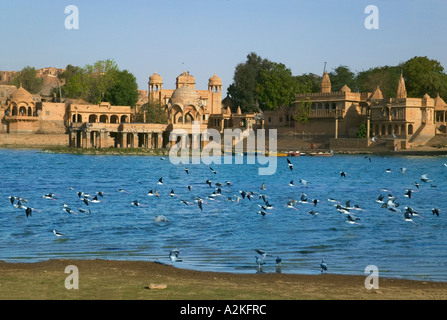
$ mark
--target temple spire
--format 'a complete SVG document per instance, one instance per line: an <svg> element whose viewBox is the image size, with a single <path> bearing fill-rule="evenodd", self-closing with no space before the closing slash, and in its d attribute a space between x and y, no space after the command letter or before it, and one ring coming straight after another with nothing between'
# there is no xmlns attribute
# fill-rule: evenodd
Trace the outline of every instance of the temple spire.
<svg viewBox="0 0 447 320"><path fill-rule="evenodd" d="M331 84L329 76L327 72L324 72L323 77L321 83L321 93L331 93Z"/></svg>
<svg viewBox="0 0 447 320"><path fill-rule="evenodd" d="M405 85L405 81L401 72L400 78L398 84L397 92L396 94L396 98L400 99L401 98L407 98L407 93Z"/></svg>

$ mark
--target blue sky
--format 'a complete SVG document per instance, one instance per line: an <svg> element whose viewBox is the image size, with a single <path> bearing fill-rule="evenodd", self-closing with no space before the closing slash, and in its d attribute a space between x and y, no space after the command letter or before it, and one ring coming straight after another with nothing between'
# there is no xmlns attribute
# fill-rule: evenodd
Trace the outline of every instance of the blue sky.
<svg viewBox="0 0 447 320"><path fill-rule="evenodd" d="M196 89L206 89L209 78L215 73L222 78L224 95L228 86L232 83L235 66L244 61L249 53L253 52L272 61L284 63L296 75L307 73L322 73L326 61L328 72L340 65L347 65L354 72L368 69L376 66L395 65L416 56L425 56L438 61L447 69L447 0L316 0L310 1L288 0L156 0L130 0L126 1L102 0L28 0L6 1L0 0L0 24L3 36L0 54L0 70L21 70L24 66L64 68L68 64L82 66L110 58L116 61L120 69L127 69L135 75L140 89L147 89L148 76L157 71L163 78L165 88L175 88L175 78L186 69L196 77ZM79 10L79 30L68 30L64 27L68 15L64 12L66 5L76 5ZM367 5L375 5L379 11L379 29L365 29L364 22L369 14L365 13Z"/></svg>

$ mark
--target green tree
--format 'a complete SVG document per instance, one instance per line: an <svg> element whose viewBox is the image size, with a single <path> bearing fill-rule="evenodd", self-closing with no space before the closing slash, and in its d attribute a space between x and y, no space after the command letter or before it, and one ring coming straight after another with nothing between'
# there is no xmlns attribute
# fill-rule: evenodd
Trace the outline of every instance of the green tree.
<svg viewBox="0 0 447 320"><path fill-rule="evenodd" d="M320 86L322 78L322 77L312 73L307 73L309 74L303 74L298 76L294 76L295 80L297 83L296 87L297 89L297 94L302 93L315 93L320 92Z"/></svg>
<svg viewBox="0 0 447 320"><path fill-rule="evenodd" d="M37 78L37 73L34 67L28 66L24 68L16 75L11 80L9 84L14 85L18 88L21 84L24 89L34 94L39 93L42 88L43 84L43 79L38 77Z"/></svg>
<svg viewBox="0 0 447 320"><path fill-rule="evenodd" d="M85 96L86 100L92 103L98 104L102 101L104 101L105 93L109 90L115 85L118 68L116 62L112 60L108 59L107 60L99 61L92 65L86 65L84 69L86 74L88 75L86 79L88 91L84 92L87 95Z"/></svg>
<svg viewBox="0 0 447 320"><path fill-rule="evenodd" d="M65 81L62 91L65 97L77 99L82 99L90 103L98 104L102 101L107 101L115 105L127 105L134 106L138 99L138 89L135 77L127 70L120 71L115 61L109 59L95 62L93 65L87 65L82 68L78 67L68 66L66 71L61 76Z"/></svg>
<svg viewBox="0 0 447 320"><path fill-rule="evenodd" d="M110 89L106 91L105 95L104 100L109 102L113 105L130 106L134 107L138 100L138 87L135 76L127 70L121 71L116 71L116 75L114 75L115 80L114 84Z"/></svg>
<svg viewBox="0 0 447 320"><path fill-rule="evenodd" d="M441 97L446 98L447 94L447 77L441 64L436 60L430 59L426 57L420 57L416 56L408 60L402 65L403 75L406 81L406 89L409 97L421 97L427 93L432 97L436 96L439 93Z"/></svg>
<svg viewBox="0 0 447 320"><path fill-rule="evenodd" d="M159 124L167 124L168 122L167 114L165 109L160 102L161 101L155 100L157 101L150 101L139 108L135 115L135 122L144 122L144 118L146 118L146 122L154 123Z"/></svg>
<svg viewBox="0 0 447 320"><path fill-rule="evenodd" d="M88 90L89 90L88 85L88 75L86 74L84 69L79 67L74 67L77 69L73 69L73 72L69 72L61 75L65 81L65 83L62 87L62 93L64 97L76 99L80 98L81 99L86 99Z"/></svg>
<svg viewBox="0 0 447 320"><path fill-rule="evenodd" d="M401 66L384 66L382 67L375 67L364 71L358 72L356 78L359 92L374 92L377 86L379 86L385 98L396 97L397 87L401 71Z"/></svg>
<svg viewBox="0 0 447 320"><path fill-rule="evenodd" d="M259 81L257 85L257 93L259 104L261 110L273 110L283 105L288 106L292 105L292 104L295 99L295 95L298 83L294 78L290 69L281 63L276 63L272 62L270 68L261 70L259 76Z"/></svg>
<svg viewBox="0 0 447 320"><path fill-rule="evenodd" d="M340 91L343 86L346 85L354 92L358 90L356 79L356 75L346 66L340 65L333 71L329 73L331 84L332 91Z"/></svg>
<svg viewBox="0 0 447 320"><path fill-rule="evenodd" d="M301 101L297 106L293 115L294 120L298 121L302 123L308 123L309 121L309 117L311 113L311 107L312 103L309 99L309 101Z"/></svg>
<svg viewBox="0 0 447 320"><path fill-rule="evenodd" d="M270 69L271 63L268 59L263 59L252 51L247 57L246 63L240 63L236 66L232 84L228 87L227 92L228 95L236 105L241 107L242 112L259 111L259 101L257 89L258 85L260 82L261 70Z"/></svg>
<svg viewBox="0 0 447 320"><path fill-rule="evenodd" d="M367 126L366 122L362 122L357 132L356 133L357 138L360 139L365 139L367 136Z"/></svg>

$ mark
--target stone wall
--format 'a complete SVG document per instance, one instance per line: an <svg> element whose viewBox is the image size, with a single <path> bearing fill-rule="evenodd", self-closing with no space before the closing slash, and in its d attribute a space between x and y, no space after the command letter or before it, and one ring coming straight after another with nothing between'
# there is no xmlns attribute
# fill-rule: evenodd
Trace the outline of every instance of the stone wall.
<svg viewBox="0 0 447 320"><path fill-rule="evenodd" d="M22 147L37 148L49 146L68 146L68 134L0 134L0 147L10 147L12 148L17 147Z"/></svg>
<svg viewBox="0 0 447 320"><path fill-rule="evenodd" d="M366 139L346 138L340 138L336 139L332 138L334 139L330 139L330 149L334 150L361 150L368 149L368 142Z"/></svg>

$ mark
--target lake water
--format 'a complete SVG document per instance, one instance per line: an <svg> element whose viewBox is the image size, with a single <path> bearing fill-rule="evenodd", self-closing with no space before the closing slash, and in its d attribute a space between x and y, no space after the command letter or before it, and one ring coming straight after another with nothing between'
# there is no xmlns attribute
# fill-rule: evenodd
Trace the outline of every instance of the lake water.
<svg viewBox="0 0 447 320"><path fill-rule="evenodd" d="M189 165L189 175L185 171L185 165L175 165L156 156L98 156L42 153L35 150L4 150L0 151L0 259L9 262L32 262L58 258L81 259L142 260L169 263L168 253L173 249L179 249L182 262L176 262L175 267L199 270L239 273L258 273L255 249L263 249L273 256L267 256L261 271L303 274L319 274L322 258L328 264L328 273L365 275L365 268L371 264L378 268L380 276L422 280L447 281L447 211L446 198L447 157L373 156L369 159L362 155L336 155L332 157L292 157L293 171L289 170L286 157L277 157L277 172L273 175L258 175L259 164L213 164L214 174L206 164ZM363 210L350 210L352 216L358 217L357 224L347 224L347 214L340 213L329 199L334 199L344 206L347 201ZM10 195L28 199L24 205L34 208L32 216L26 217L25 210L14 207L10 202ZM376 201L379 195L396 197L398 213L383 207ZM104 193L99 203L89 202L88 207L78 196L78 191L93 195L100 191ZM303 191L309 200L318 199L318 204L297 202L294 209L285 206L290 199L300 200ZM405 205L421 213L410 221L404 221ZM261 193L273 207L264 215L258 213L264 203ZM221 195L208 198L216 188L215 182L222 183ZM241 191L253 192L251 199L237 199ZM160 213L168 219L168 223L154 223ZM203 211L199 208L196 197L204 198ZM415 190L410 198L403 196L408 188ZM156 189L160 196L147 196L148 191ZM424 173L433 181L423 182L420 178ZM75 212L70 214L63 210L64 203ZM440 210L439 218L431 213L434 207ZM276 267L276 256L282 259L281 268ZM43 194L54 193L53 199L44 199ZM64 233L63 237L54 236L52 230ZM136 199L143 205L137 207L131 204ZM308 180L307 187L300 183L299 179ZM319 211L317 215L310 215L309 210ZM346 177L341 177L340 171L346 171ZM157 183L163 176L163 186ZM212 188L205 181L212 180ZM420 183L419 190L413 182ZM288 185L292 179L295 186ZM266 190L260 189L263 182ZM400 171L407 167L405 174Z"/></svg>

